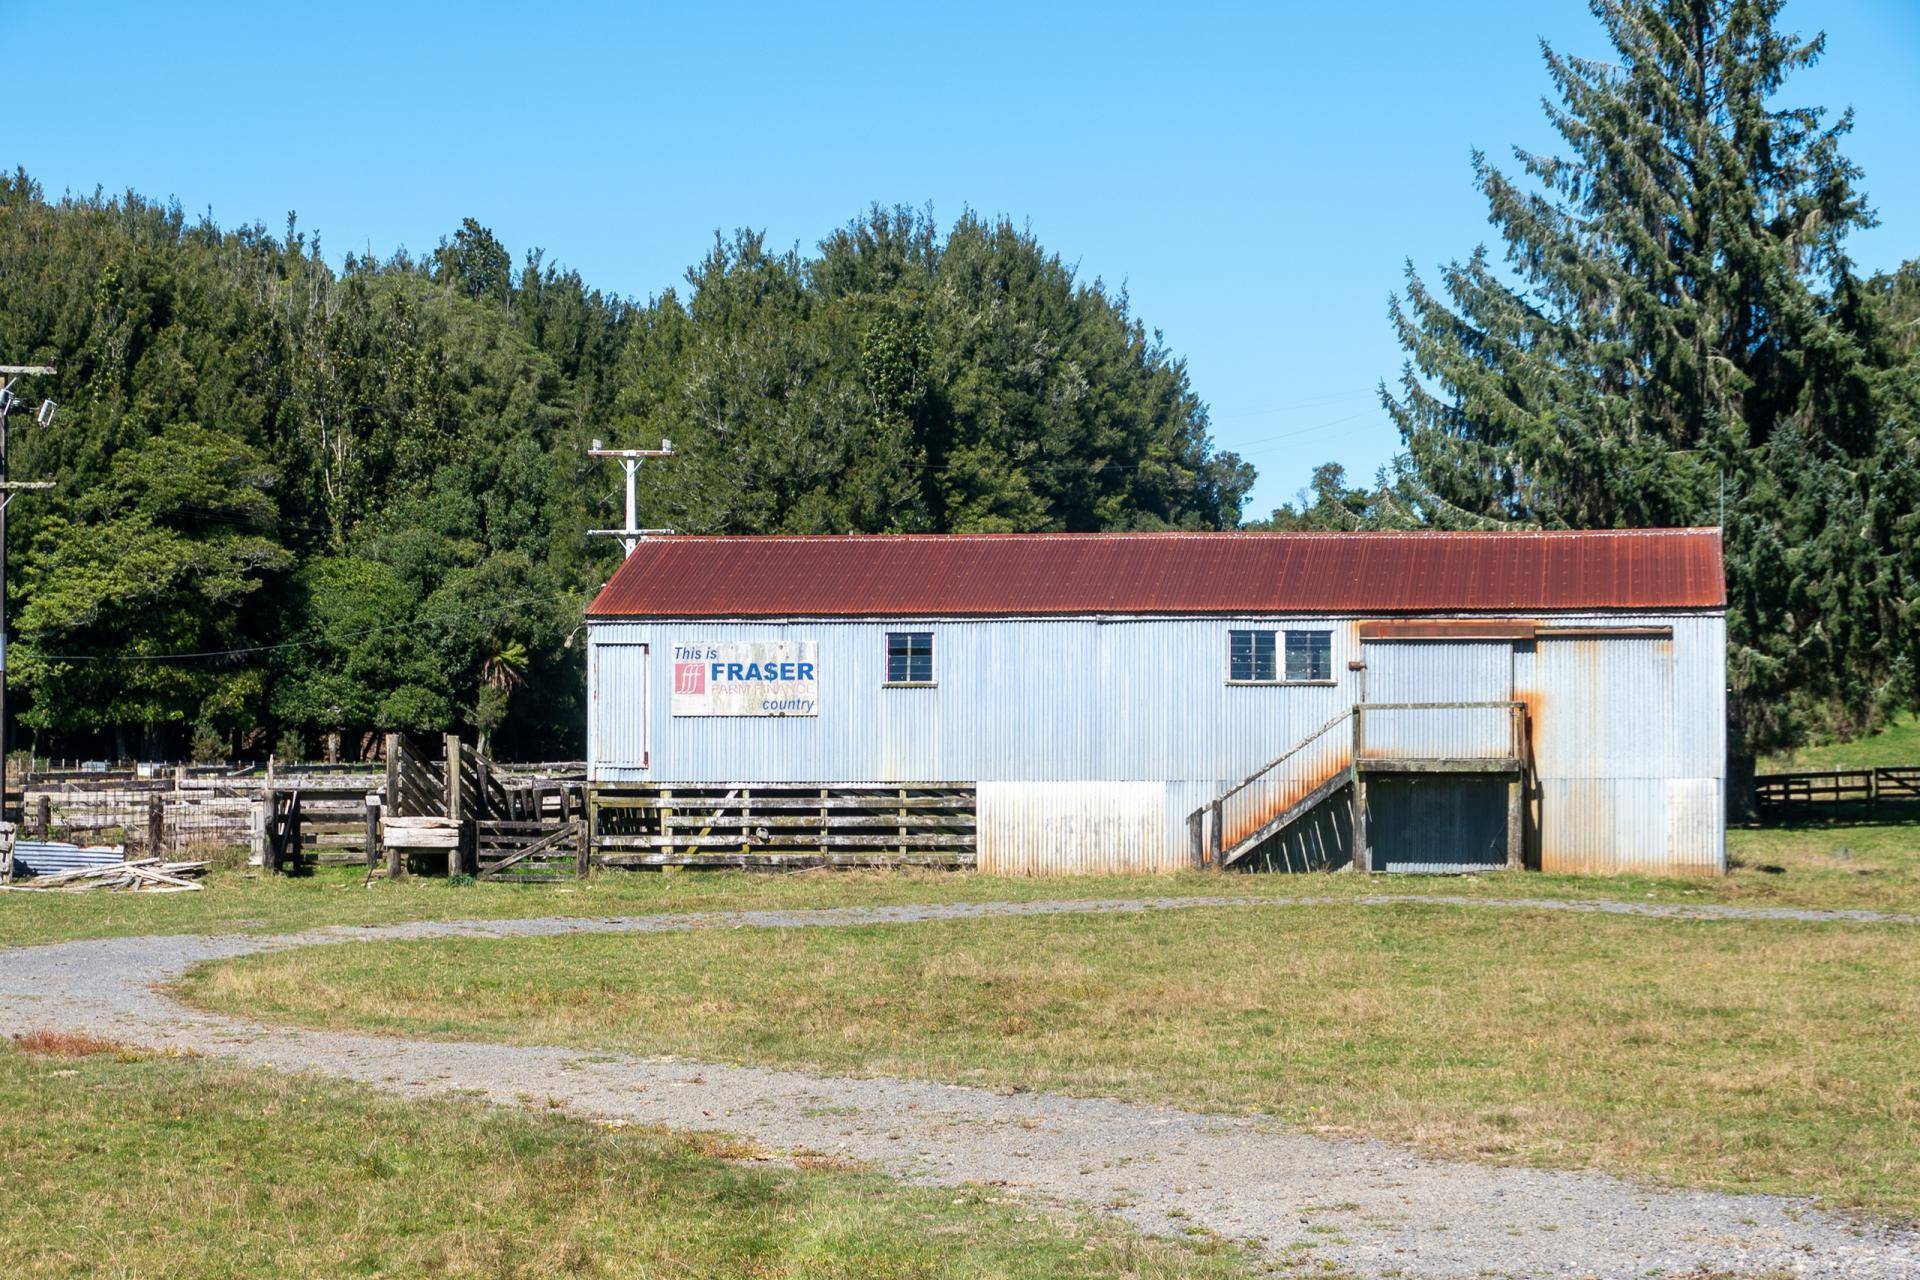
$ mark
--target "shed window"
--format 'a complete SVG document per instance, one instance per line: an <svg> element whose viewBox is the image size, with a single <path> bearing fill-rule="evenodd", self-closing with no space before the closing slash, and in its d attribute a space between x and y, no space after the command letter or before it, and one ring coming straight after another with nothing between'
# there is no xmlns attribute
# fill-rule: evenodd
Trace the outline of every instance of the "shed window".
<svg viewBox="0 0 1920 1280"><path fill-rule="evenodd" d="M1275 631L1233 630L1230 634L1229 680L1235 682L1271 682L1277 679L1275 657Z"/></svg>
<svg viewBox="0 0 1920 1280"><path fill-rule="evenodd" d="M1331 651L1331 633L1326 631L1287 631L1285 645L1285 668L1287 681L1330 681L1333 677Z"/></svg>
<svg viewBox="0 0 1920 1280"><path fill-rule="evenodd" d="M931 632L892 632L887 634L887 683L892 684L933 684L933 638Z"/></svg>

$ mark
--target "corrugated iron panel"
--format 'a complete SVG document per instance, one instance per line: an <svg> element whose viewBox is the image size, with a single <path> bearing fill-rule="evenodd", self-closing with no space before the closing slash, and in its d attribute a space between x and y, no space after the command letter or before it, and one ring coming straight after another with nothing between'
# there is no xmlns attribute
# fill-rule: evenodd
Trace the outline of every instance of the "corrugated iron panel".
<svg viewBox="0 0 1920 1280"><path fill-rule="evenodd" d="M649 683L649 646L644 643L615 640L590 643L588 671L588 761L604 767L644 769L648 764L649 706L653 692Z"/></svg>
<svg viewBox="0 0 1920 1280"><path fill-rule="evenodd" d="M1725 622L1717 617L1638 618L1671 628L1671 635L1542 636L1516 660L1516 693L1529 706L1539 792L1536 817L1543 870L1572 872L1623 871L1663 874L1724 871L1725 681Z"/></svg>
<svg viewBox="0 0 1920 1280"><path fill-rule="evenodd" d="M1713 608L1725 604L1724 574L1718 530L1285 534L1195 533L930 535L815 537L662 537L643 540L589 607L589 617L712 618L927 616L931 617L1355 612L1400 614L1427 611Z"/></svg>
<svg viewBox="0 0 1920 1280"><path fill-rule="evenodd" d="M1498 705L1464 708L1380 707L1369 704L1423 704L1457 702L1506 702L1512 699L1514 645L1511 641L1456 639L1397 643L1366 641L1366 708L1362 714L1362 756L1374 759L1496 759L1513 755L1512 713Z"/></svg>
<svg viewBox="0 0 1920 1280"><path fill-rule="evenodd" d="M612 678L609 658L593 660L591 767L598 781L876 782L1056 778L1241 780L1358 698L1359 678L1346 664L1359 653L1352 623L1315 624L1333 631L1334 683L1321 685L1228 685L1228 632L1237 626L1274 624L1228 619L1097 621L1059 619L938 622L594 623L589 648L648 643L660 654L679 644L810 639L818 644L820 712L810 717L672 717L667 687L670 663L653 662L647 700L636 676ZM889 629L930 630L934 636L935 685L929 689L885 686L885 636ZM650 768L633 763L642 745L650 752Z"/></svg>
<svg viewBox="0 0 1920 1280"><path fill-rule="evenodd" d="M72 843L22 840L17 840L14 847L14 868L16 876L25 877L50 875L75 869L115 865L125 860L124 847L82 847Z"/></svg>
<svg viewBox="0 0 1920 1280"><path fill-rule="evenodd" d="M1541 868L1550 873L1716 874L1724 870L1724 783L1718 778L1579 778L1540 780Z"/></svg>
<svg viewBox="0 0 1920 1280"><path fill-rule="evenodd" d="M991 874L1102 874L1175 871L1191 865L1186 849L1167 840L1167 787L1161 781L981 781L977 793L978 870Z"/></svg>
<svg viewBox="0 0 1920 1280"><path fill-rule="evenodd" d="M1690 867L1723 859L1718 812L1703 799L1724 777L1724 624L1719 618L1673 614L1567 614L1555 624L1671 627L1673 638L1541 639L1534 645L1432 641L1367 646L1372 671L1348 670L1361 651L1357 619L1314 623L1333 630L1333 683L1322 685L1228 685L1227 632L1241 626L1282 626L1270 620L1224 618L630 623L597 621L590 629L590 764L598 781L819 783L1158 779L1170 783L1161 843L1187 858L1186 815L1266 765L1361 697L1362 675L1373 701L1496 700L1506 689L1529 706L1540 779L1563 784L1636 778L1699 784L1684 802L1661 802L1658 823L1627 815L1622 828L1638 843L1633 865ZM786 639L819 643L822 707L813 717L672 718L666 684L669 664L639 662L634 645ZM1593 860L1614 820L1605 788L1545 794L1536 809L1544 844L1574 861ZM885 632L910 627L935 633L935 688L885 688ZM1450 749L1497 734L1463 722L1432 740L1407 739L1406 748ZM1510 652L1510 684L1502 688L1500 652Z"/></svg>
<svg viewBox="0 0 1920 1280"><path fill-rule="evenodd" d="M1368 783L1366 812L1372 868L1386 872L1450 874L1498 869L1506 867L1508 777L1500 776L1442 774L1409 776L1375 776Z"/></svg>

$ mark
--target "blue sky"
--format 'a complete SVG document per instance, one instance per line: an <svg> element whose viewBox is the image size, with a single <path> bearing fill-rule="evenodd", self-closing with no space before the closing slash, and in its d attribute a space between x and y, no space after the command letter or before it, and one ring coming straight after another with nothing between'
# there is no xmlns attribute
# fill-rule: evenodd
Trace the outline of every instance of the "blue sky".
<svg viewBox="0 0 1920 1280"><path fill-rule="evenodd" d="M536 244L604 289L644 297L676 283L720 228L759 227L776 243L807 246L872 202L928 204L947 222L965 206L1023 221L1085 276L1128 287L1136 312L1184 357L1214 416L1216 440L1259 466L1250 515L1289 498L1324 459L1366 476L1395 453L1396 439L1370 389L1400 364L1384 311L1407 257L1427 270L1493 234L1468 178L1470 149L1547 144L1538 38L1583 55L1607 52L1584 5L1573 0L1379 0L1375 4L850 6L568 4L123 5L6 0L9 64L0 164L23 165L52 192L134 188L232 223L260 220L277 231L293 209L329 252L427 250L469 215L491 226L517 254ZM1911 0L1797 0L1786 7L1789 27L1829 32L1827 60L1793 84L1790 98L1858 111L1851 146L1883 224L1853 244L1869 269L1920 256L1920 173L1912 128L1920 116L1920 5Z"/></svg>

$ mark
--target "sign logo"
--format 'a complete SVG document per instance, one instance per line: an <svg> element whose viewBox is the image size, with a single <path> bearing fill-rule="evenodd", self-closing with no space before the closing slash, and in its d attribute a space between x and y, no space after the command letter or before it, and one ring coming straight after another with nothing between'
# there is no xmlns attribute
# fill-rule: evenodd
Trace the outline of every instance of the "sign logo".
<svg viewBox="0 0 1920 1280"><path fill-rule="evenodd" d="M815 716L819 715L818 644L813 641L680 643L672 646L672 683L671 714L675 716Z"/></svg>

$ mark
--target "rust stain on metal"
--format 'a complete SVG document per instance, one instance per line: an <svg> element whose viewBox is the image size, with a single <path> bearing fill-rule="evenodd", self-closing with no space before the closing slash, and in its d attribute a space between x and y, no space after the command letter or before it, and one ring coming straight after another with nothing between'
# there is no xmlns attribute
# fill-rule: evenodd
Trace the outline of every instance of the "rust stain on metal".
<svg viewBox="0 0 1920 1280"><path fill-rule="evenodd" d="M1723 557L1717 529L1610 531L1371 533L1142 533L679 537L647 538L628 556L587 611L594 618L942 617L1476 612L1719 608L1725 604Z"/></svg>
<svg viewBox="0 0 1920 1280"><path fill-rule="evenodd" d="M1285 790L1281 791L1277 800L1258 809L1253 814L1230 827L1223 827L1224 846L1231 849L1252 834L1283 814L1335 778L1348 773L1351 767L1350 762L1342 762L1334 766L1296 780L1289 780Z"/></svg>
<svg viewBox="0 0 1920 1280"><path fill-rule="evenodd" d="M1370 642L1430 640L1440 639L1503 640L1528 641L1535 637L1539 623L1524 619L1433 619L1419 620L1368 621L1359 624L1359 639Z"/></svg>

